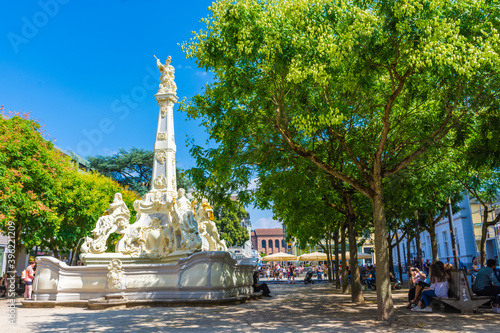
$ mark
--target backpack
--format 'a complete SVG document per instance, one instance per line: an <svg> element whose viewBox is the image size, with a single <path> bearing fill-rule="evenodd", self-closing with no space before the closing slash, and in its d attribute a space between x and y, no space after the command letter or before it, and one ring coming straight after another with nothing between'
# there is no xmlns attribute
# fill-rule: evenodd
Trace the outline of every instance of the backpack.
<svg viewBox="0 0 500 333"><path fill-rule="evenodd" d="M27 273L26 270L23 270L21 274L21 279L23 280L27 277Z"/></svg>

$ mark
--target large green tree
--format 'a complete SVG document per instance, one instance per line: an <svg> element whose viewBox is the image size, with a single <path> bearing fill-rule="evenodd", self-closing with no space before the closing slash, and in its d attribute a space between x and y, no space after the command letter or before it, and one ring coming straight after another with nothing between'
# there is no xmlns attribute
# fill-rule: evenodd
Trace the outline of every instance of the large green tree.
<svg viewBox="0 0 500 333"><path fill-rule="evenodd" d="M20 252L42 243L44 239L55 237L60 227L61 218L57 213L57 188L60 183L60 175L64 169L72 168L63 154L54 148L53 144L42 137L39 124L29 118L27 114L23 115L15 114L1 114L0 119L0 230L7 234L9 222L15 226L14 238L15 244L15 256L16 262Z"/></svg>
<svg viewBox="0 0 500 333"><path fill-rule="evenodd" d="M378 319L393 320L394 309L390 289L387 235L384 199L384 179L397 173L449 134L464 118L482 112L498 87L492 78L500 68L499 6L497 2L472 0L380 1L274 0L266 1L244 0L221 0L211 6L211 15L202 21L207 25L183 46L189 58L195 58L199 66L213 72L215 82L183 108L192 118L201 118L212 138L220 144L214 165L231 169L239 183L249 174L249 166L265 159L271 147L306 159L325 172L345 182L370 199L372 204L377 262L377 287ZM354 168L340 169L329 159L329 151L341 146Z"/></svg>
<svg viewBox="0 0 500 333"><path fill-rule="evenodd" d="M42 136L40 125L26 115L12 114L0 115L0 231L7 234L10 225L14 225L15 257L16 261L21 250L27 252L35 246L52 250L55 255L73 250L75 254L80 238L90 235L98 219L112 201L114 193L121 192L133 215L132 202L138 198L136 194L126 190L118 183L94 172L85 174L74 168L68 157Z"/></svg>
<svg viewBox="0 0 500 333"><path fill-rule="evenodd" d="M135 211L133 207L134 201L139 199L138 195L134 192L127 190L117 182L94 171L90 172L80 172L71 168L68 172L63 173L61 179L61 183L57 190L57 213L61 218L60 229L54 237L46 239L46 247L50 249L57 255L57 253L70 253L74 256L70 260L74 263L78 251L84 237L88 236L93 237L91 232L95 227L99 217L103 215L113 200L114 194L120 192L130 211L131 218L130 223L135 222ZM114 247L114 243L121 237L117 234L113 234L108 241L110 252Z"/></svg>

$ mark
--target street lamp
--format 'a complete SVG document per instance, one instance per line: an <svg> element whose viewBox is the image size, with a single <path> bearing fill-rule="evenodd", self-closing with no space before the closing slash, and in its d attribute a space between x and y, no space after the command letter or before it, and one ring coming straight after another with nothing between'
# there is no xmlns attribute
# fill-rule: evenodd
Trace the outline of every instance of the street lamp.
<svg viewBox="0 0 500 333"><path fill-rule="evenodd" d="M420 238L419 223L418 210L415 210L414 212L415 218L415 223L416 239L417 255L418 267L421 271L423 268L423 260L422 255Z"/></svg>
<svg viewBox="0 0 500 333"><path fill-rule="evenodd" d="M457 252L455 240L455 239L452 216L453 215L452 210L451 202L451 198L448 198L448 220L449 224L451 241L452 245L452 249L454 260L454 264L455 268L459 268L458 254Z"/></svg>

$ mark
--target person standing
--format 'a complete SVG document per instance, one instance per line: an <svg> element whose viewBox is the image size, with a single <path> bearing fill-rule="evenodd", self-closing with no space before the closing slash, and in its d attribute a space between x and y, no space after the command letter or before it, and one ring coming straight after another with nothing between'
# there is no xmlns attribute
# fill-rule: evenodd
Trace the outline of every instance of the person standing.
<svg viewBox="0 0 500 333"><path fill-rule="evenodd" d="M431 263L430 262L428 258L424 264L424 271L426 276L429 275L429 271Z"/></svg>
<svg viewBox="0 0 500 333"><path fill-rule="evenodd" d="M317 271L317 276L318 280L322 280L323 279L323 275L324 271L321 263L320 265L319 263Z"/></svg>
<svg viewBox="0 0 500 333"><path fill-rule="evenodd" d="M24 299L27 300L27 299L31 300L32 292L32 286L35 273L34 271L35 261L30 261L29 265L26 269L26 276L24 280L25 286Z"/></svg>
<svg viewBox="0 0 500 333"><path fill-rule="evenodd" d="M295 267L292 265L291 264L288 268L288 284L293 283L291 284L295 284Z"/></svg>
<svg viewBox="0 0 500 333"><path fill-rule="evenodd" d="M7 284L7 279L8 275L5 273L1 279L0 281L0 285L1 297L6 297L8 282Z"/></svg>

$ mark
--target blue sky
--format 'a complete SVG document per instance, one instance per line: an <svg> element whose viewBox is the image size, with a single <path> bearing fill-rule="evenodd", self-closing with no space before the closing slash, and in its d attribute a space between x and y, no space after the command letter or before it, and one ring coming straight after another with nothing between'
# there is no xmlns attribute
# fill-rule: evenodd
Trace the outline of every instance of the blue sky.
<svg viewBox="0 0 500 333"><path fill-rule="evenodd" d="M120 148L129 149L133 147L153 150L158 112L158 105L154 97L159 81L159 72L156 67L155 55L164 62L167 56L172 56L172 64L176 69L175 78L179 100L184 97L189 98L201 92L211 76L186 58L178 44L191 39L191 32L203 28L200 19L209 15L208 8L212 2L208 0L178 1L134 1L116 0L100 1L43 0L39 1L4 1L0 7L0 104L10 111L31 112L31 117L39 120L55 143L64 149L73 151L82 156L111 155ZM208 136L196 121L188 120L183 113L175 112L174 119L177 149L176 158L179 167L186 169L194 166L195 162L186 146L186 139L194 139L196 144L204 145ZM272 220L272 213L248 208L254 228L281 227L278 223Z"/></svg>

